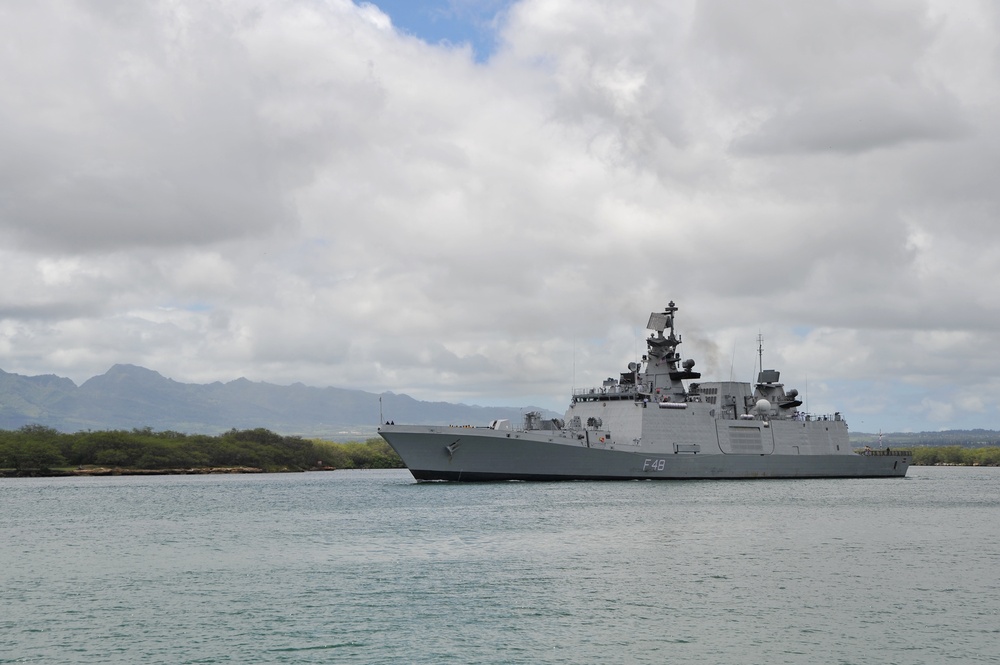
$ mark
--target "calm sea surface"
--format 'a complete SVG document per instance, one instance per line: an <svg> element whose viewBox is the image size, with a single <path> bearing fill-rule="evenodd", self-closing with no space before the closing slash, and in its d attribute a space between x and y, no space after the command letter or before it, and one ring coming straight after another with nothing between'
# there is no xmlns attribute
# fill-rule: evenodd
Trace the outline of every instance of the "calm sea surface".
<svg viewBox="0 0 1000 665"><path fill-rule="evenodd" d="M416 484L405 470L265 475L23 479L0 479L0 663L1000 663L1000 469L916 467L902 480L849 480Z"/></svg>

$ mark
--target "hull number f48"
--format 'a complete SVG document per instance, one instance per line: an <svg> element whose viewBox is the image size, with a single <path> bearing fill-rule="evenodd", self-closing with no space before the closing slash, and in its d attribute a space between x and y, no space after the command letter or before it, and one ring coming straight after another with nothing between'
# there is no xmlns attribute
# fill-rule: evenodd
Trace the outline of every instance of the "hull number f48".
<svg viewBox="0 0 1000 665"><path fill-rule="evenodd" d="M644 460L642 471L662 471L665 469L666 461L664 458L648 458Z"/></svg>

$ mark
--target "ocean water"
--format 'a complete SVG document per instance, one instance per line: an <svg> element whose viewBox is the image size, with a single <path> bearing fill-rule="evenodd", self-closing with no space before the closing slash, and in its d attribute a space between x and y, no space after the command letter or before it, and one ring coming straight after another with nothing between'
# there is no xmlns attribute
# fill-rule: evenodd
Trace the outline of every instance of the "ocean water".
<svg viewBox="0 0 1000 665"><path fill-rule="evenodd" d="M949 663L1000 663L1000 468L914 468L906 479L848 480L416 484L406 471L353 471L274 475L0 479L0 663Z"/></svg>

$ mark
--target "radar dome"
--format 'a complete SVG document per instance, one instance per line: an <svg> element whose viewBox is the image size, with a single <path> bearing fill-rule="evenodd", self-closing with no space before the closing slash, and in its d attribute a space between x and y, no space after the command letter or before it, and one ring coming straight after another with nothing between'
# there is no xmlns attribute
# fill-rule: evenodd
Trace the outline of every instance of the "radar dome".
<svg viewBox="0 0 1000 665"><path fill-rule="evenodd" d="M771 403L766 399L762 398L756 402L755 409L759 414L769 413L771 409Z"/></svg>

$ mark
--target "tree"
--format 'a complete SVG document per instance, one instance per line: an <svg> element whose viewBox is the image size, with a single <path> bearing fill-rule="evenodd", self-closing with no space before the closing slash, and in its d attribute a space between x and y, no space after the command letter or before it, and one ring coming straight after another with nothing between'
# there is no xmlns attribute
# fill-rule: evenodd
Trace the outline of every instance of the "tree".
<svg viewBox="0 0 1000 665"><path fill-rule="evenodd" d="M0 466L11 467L20 472L31 470L47 471L54 467L66 465L66 461L62 455L56 442L59 435L54 429L34 425L27 425L19 430L12 436L4 437L3 444L0 448Z"/></svg>

